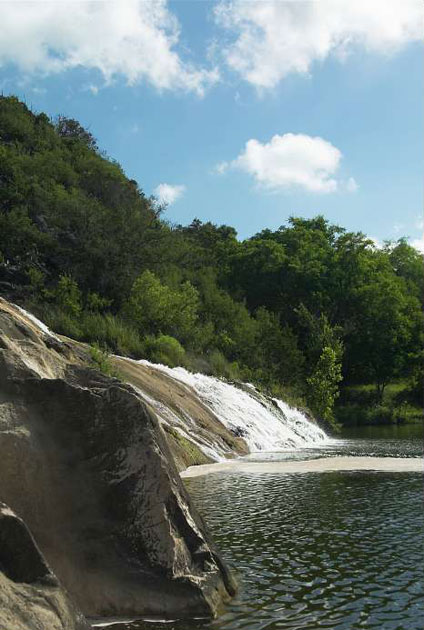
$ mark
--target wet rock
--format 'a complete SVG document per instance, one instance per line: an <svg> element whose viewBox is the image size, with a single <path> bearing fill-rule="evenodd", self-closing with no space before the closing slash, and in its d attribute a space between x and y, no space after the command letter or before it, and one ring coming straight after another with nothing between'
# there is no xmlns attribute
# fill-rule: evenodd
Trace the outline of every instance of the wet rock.
<svg viewBox="0 0 424 630"><path fill-rule="evenodd" d="M49 565L84 614L92 616L157 615L164 617L211 616L234 591L233 581L208 535L202 520L193 507L181 481L163 432L152 409L146 405L133 387L95 371L83 364L81 348L64 352L12 306L0 301L0 467L0 498L20 514L32 532Z"/></svg>

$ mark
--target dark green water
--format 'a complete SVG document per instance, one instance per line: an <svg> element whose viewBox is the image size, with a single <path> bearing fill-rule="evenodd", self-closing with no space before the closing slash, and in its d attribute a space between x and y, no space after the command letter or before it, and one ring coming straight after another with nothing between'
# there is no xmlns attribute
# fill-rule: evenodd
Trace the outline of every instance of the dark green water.
<svg viewBox="0 0 424 630"><path fill-rule="evenodd" d="M237 570L240 582L239 594L214 622L175 622L164 624L142 623L114 626L118 629L144 630L271 630L275 629L316 630L323 628L334 630L355 630L365 628L384 630L422 630L424 623L424 521L422 476L415 473L332 472L304 474L217 474L187 480L187 487L198 508L205 518L224 557ZM368 429L368 435L345 435L343 444L333 445L333 452L382 455L388 451L393 456L418 456L422 450L421 428L395 433L396 427L380 432L377 428Z"/></svg>

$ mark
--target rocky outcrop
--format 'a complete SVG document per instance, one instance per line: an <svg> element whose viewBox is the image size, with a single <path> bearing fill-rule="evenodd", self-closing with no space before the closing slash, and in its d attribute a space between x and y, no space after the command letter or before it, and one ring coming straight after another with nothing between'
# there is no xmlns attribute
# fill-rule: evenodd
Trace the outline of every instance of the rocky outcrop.
<svg viewBox="0 0 424 630"><path fill-rule="evenodd" d="M181 481L166 440L155 414L133 387L87 367L84 347L45 334L14 306L0 300L0 499L9 505L24 519L48 562L72 598L86 615L100 616L117 615L174 617L209 616L214 614L220 603L234 593L234 584L206 532L203 522L193 507Z"/></svg>
<svg viewBox="0 0 424 630"><path fill-rule="evenodd" d="M90 626L72 602L47 564L25 524L6 504L0 502L0 629L8 630L89 630Z"/></svg>

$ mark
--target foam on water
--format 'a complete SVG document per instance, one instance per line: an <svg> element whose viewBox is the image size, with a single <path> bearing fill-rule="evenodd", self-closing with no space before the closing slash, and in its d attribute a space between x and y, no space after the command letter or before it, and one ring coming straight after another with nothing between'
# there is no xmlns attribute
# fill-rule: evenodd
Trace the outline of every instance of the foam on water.
<svg viewBox="0 0 424 630"><path fill-rule="evenodd" d="M241 437L245 440L251 452L285 450L321 445L328 439L324 431L311 421L299 410L291 407L279 399L271 399L262 395L252 386L242 388L232 385L217 378L200 374L194 374L181 367L173 368L143 360L142 364L163 372L172 378L191 387L202 401L234 435Z"/></svg>

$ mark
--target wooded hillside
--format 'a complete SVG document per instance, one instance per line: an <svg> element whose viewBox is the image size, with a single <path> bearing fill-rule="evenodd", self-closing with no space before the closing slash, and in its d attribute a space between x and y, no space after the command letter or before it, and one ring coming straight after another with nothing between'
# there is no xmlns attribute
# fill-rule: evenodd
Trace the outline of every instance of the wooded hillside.
<svg viewBox="0 0 424 630"><path fill-rule="evenodd" d="M0 97L0 291L32 309L55 330L110 351L252 382L295 403L305 404L323 420L334 424L333 407L342 386L342 405L336 415L344 421L366 406L364 421L402 421L411 417L411 406L420 404L423 349L423 317L421 303L424 292L423 256L402 239L379 248L362 233L351 233L319 216L312 219L295 217L275 231L265 230L242 242L232 227L194 220L189 226L170 226L154 199L147 198L136 182L126 177L119 165L100 151L94 138L76 121L61 117L53 122L44 114L35 114L14 97ZM388 407L384 402L384 390L391 383L401 384Z"/></svg>

